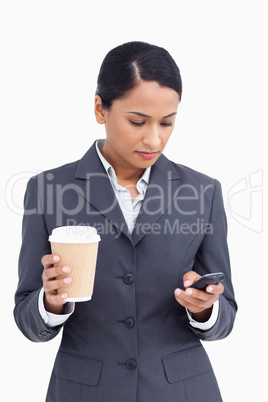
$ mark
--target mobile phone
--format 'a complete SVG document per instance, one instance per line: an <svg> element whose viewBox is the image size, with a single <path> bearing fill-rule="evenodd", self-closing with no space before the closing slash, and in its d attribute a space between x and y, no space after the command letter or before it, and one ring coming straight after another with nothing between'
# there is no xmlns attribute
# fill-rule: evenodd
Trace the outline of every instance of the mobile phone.
<svg viewBox="0 0 268 402"><path fill-rule="evenodd" d="M194 288L200 290L206 290L206 287L209 285L216 285L223 281L225 277L223 273L221 272L217 273L207 274L203 276L191 285L190 288Z"/></svg>

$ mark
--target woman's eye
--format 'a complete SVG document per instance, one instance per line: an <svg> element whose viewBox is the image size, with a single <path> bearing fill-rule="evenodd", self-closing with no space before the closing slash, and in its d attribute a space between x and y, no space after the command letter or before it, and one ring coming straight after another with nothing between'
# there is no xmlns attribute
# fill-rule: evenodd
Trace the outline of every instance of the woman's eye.
<svg viewBox="0 0 268 402"><path fill-rule="evenodd" d="M138 126L139 127L144 125L146 123L144 122L137 122L130 120L130 123L135 126Z"/></svg>
<svg viewBox="0 0 268 402"><path fill-rule="evenodd" d="M146 123L144 122L136 122L132 120L130 120L130 123L135 126L138 127L140 127L144 125ZM163 122L159 124L163 127L170 127L172 126L172 122Z"/></svg>
<svg viewBox="0 0 268 402"><path fill-rule="evenodd" d="M164 122L160 124L164 127L168 127L172 126L172 123L170 122L168 122L164 123Z"/></svg>

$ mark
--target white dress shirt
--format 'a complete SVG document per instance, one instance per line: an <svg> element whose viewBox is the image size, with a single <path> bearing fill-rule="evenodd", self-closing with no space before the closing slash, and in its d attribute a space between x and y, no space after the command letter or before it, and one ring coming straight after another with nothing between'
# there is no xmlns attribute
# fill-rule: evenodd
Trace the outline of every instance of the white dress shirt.
<svg viewBox="0 0 268 402"><path fill-rule="evenodd" d="M151 167L147 168L137 183L136 187L139 193L137 197L132 201L130 192L124 187L118 184L116 175L113 168L102 155L101 150L105 140L100 140L96 142L96 150L101 161L109 178L114 191L123 214L130 233L132 233L135 226L136 220L139 214L140 210L149 182ZM51 327L61 325L66 321L73 312L75 308L75 303L71 302L67 302L64 307L64 313L59 315L47 312L45 309L43 300L44 292L42 288L39 295L39 311L46 325ZM202 323L194 321L187 309L186 309L190 324L194 327L203 330L208 330L215 324L218 316L219 303L217 301L213 306L212 314L208 321Z"/></svg>

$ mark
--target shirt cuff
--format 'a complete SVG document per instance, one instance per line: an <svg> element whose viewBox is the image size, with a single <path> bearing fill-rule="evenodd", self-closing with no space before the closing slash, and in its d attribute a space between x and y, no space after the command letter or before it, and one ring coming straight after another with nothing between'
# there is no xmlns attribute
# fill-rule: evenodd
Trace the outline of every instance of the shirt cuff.
<svg viewBox="0 0 268 402"><path fill-rule="evenodd" d="M45 324L50 327L55 327L64 324L70 316L74 311L75 307L75 303L73 302L67 302L64 306L63 310L63 314L54 314L46 311L44 305L44 292L43 288L40 290L38 302L39 312Z"/></svg>
<svg viewBox="0 0 268 402"><path fill-rule="evenodd" d="M217 320L219 311L219 300L218 300L213 304L212 308L212 312L210 317L208 321L204 322L198 322L193 319L190 312L186 309L186 310L189 320L190 325L195 328L205 331L211 329L215 324Z"/></svg>

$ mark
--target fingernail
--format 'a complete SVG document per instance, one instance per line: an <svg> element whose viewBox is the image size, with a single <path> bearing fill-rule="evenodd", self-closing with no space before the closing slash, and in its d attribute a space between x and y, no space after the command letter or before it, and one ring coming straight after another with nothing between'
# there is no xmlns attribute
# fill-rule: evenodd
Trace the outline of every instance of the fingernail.
<svg viewBox="0 0 268 402"><path fill-rule="evenodd" d="M192 295L193 292L192 289L186 289L185 293L188 295Z"/></svg>
<svg viewBox="0 0 268 402"><path fill-rule="evenodd" d="M57 255L53 256L53 261L58 262L59 260L59 256L55 256Z"/></svg>
<svg viewBox="0 0 268 402"><path fill-rule="evenodd" d="M184 283L184 287L186 287L190 286L191 283L190 280L186 280Z"/></svg>
<svg viewBox="0 0 268 402"><path fill-rule="evenodd" d="M64 278L63 282L66 284L67 284L71 283L71 279L69 276L68 278Z"/></svg>
<svg viewBox="0 0 268 402"><path fill-rule="evenodd" d="M180 297L181 291L180 289L176 289L175 293L178 297L179 295Z"/></svg>
<svg viewBox="0 0 268 402"><path fill-rule="evenodd" d="M61 296L62 299L65 299L69 296L65 293L62 293Z"/></svg>
<svg viewBox="0 0 268 402"><path fill-rule="evenodd" d="M64 266L62 269L63 272L65 273L69 273L70 272L70 268L68 266Z"/></svg>
<svg viewBox="0 0 268 402"><path fill-rule="evenodd" d="M207 289L207 292L212 292L213 290L213 289L210 285Z"/></svg>

